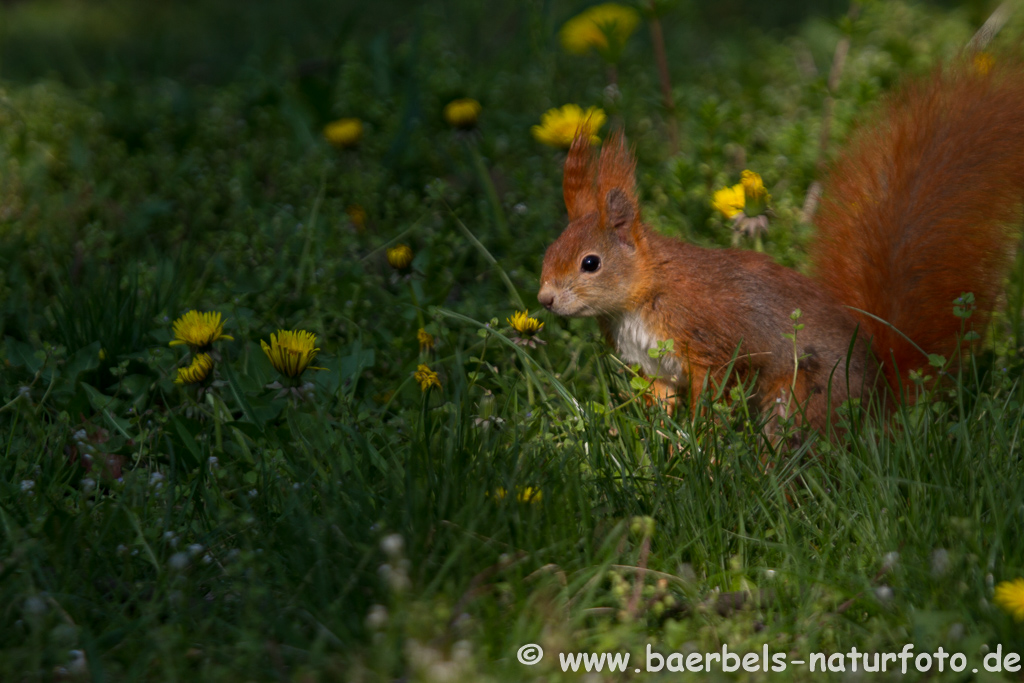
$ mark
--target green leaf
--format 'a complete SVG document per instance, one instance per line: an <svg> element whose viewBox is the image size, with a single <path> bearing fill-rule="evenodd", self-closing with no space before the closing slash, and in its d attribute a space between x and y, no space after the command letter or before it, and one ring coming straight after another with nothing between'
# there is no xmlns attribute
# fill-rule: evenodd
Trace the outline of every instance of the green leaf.
<svg viewBox="0 0 1024 683"><path fill-rule="evenodd" d="M33 373L39 370L44 362L36 356L35 351L31 346L10 337L6 337L7 357L12 366L20 367L23 366Z"/></svg>
<svg viewBox="0 0 1024 683"><path fill-rule="evenodd" d="M195 436L178 417L172 414L170 418L173 425L182 444L193 458L193 462L189 464L194 467L202 462L201 452Z"/></svg>
<svg viewBox="0 0 1024 683"><path fill-rule="evenodd" d="M67 362L64 367L64 376L66 380L72 383L76 381L79 374L93 370L99 367L100 362L99 353L101 346L98 341L78 350Z"/></svg>
<svg viewBox="0 0 1024 683"><path fill-rule="evenodd" d="M630 381L630 385L635 391L640 392L646 391L651 385L654 382L639 376L634 376Z"/></svg>
<svg viewBox="0 0 1024 683"><path fill-rule="evenodd" d="M236 376L231 368L230 363L222 363L219 368L226 379L233 398L241 411L245 420L262 428L262 423L256 419L255 413L246 398L245 394L240 385Z"/></svg>
<svg viewBox="0 0 1024 683"><path fill-rule="evenodd" d="M123 403L119 400L104 394L94 387L84 382L79 383L85 392L89 402L93 409L98 412L105 413L110 412L115 413L119 413Z"/></svg>

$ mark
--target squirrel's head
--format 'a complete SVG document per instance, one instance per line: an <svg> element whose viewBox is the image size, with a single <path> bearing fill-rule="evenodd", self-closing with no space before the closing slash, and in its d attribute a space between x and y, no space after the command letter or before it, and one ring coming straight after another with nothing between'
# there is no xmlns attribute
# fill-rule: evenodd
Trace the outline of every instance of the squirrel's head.
<svg viewBox="0 0 1024 683"><path fill-rule="evenodd" d="M560 236L545 252L538 301L558 315L577 317L611 315L628 311L638 272L638 255L644 250L646 229L641 222L635 187L635 160L620 132L613 133L605 143L598 160L592 154L589 131L584 130L576 134L566 161L562 188L570 222Z"/></svg>

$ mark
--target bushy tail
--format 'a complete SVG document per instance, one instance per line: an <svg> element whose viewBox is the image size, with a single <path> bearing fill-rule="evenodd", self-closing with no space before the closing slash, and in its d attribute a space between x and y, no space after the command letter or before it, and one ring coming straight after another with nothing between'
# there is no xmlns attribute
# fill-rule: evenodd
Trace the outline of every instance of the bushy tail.
<svg viewBox="0 0 1024 683"><path fill-rule="evenodd" d="M841 304L867 312L891 324L898 332L874 318L854 312L861 324L861 333L873 336L872 346L894 389L898 378L894 365L905 383L910 370L926 365L927 358L898 333L902 332L928 354L954 355L962 320L953 314L954 300L966 291L974 293L978 309L968 323L980 333L997 301L1013 253L1024 193L1024 70L1017 64L985 69L983 64L968 64L934 73L930 79L909 83L888 98L874 121L860 129L828 178L817 221L817 239L810 252L817 277Z"/></svg>

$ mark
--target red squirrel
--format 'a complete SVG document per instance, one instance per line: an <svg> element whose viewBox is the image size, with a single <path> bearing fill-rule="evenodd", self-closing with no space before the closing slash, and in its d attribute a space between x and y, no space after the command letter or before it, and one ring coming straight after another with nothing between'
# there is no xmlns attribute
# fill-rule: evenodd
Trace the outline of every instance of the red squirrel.
<svg viewBox="0 0 1024 683"><path fill-rule="evenodd" d="M810 248L810 277L778 265L765 254L733 249L705 249L655 232L642 222L635 184L635 159L620 132L610 136L597 157L586 134L575 138L565 163L563 191L570 223L545 253L538 302L560 316L597 317L606 337L625 361L640 364L658 397L689 396L692 410L706 381L719 382L734 356L738 377L753 380L753 399L761 409L803 420L822 432L835 421L837 408L847 399L889 387L906 398L910 372L928 364L927 353L951 357L958 352L963 320L953 314L954 299L973 292L978 309L968 321L969 329L981 330L996 304L1015 249L1014 223L1019 221L1024 190L1024 73L1019 66L996 67L985 73L969 64L936 71L930 78L909 82L887 97L871 124L860 128L830 172L816 219L816 235ZM647 353L662 340L673 340L673 354L657 359ZM798 368L795 373L791 313L802 310L797 338Z"/></svg>

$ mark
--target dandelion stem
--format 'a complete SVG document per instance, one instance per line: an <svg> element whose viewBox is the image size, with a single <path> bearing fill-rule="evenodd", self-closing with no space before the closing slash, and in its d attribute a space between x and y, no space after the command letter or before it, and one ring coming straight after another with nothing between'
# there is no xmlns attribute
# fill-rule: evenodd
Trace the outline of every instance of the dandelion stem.
<svg viewBox="0 0 1024 683"><path fill-rule="evenodd" d="M10 409L18 403L23 397L21 393L19 392L7 403L0 407L0 412ZM38 370L35 374L32 381L28 386L29 390L34 386L41 376L41 370Z"/></svg>
<svg viewBox="0 0 1024 683"><path fill-rule="evenodd" d="M492 209L495 225L504 241L508 242L510 238L508 226L496 189L490 174L484 163L483 158L474 140L466 139L466 146L481 184L486 194Z"/></svg>
<svg viewBox="0 0 1024 683"><path fill-rule="evenodd" d="M815 169L819 175L823 174L827 165L827 151L831 135L831 125L834 113L835 97L850 47L850 35L845 35L837 42L827 82L827 93L823 103L823 109L819 139L819 151ZM807 198L803 208L803 220L809 224L812 220L817 208L821 190L820 184L816 180L809 189ZM859 16L860 6L855 0L850 6L847 16L851 23Z"/></svg>
<svg viewBox="0 0 1024 683"><path fill-rule="evenodd" d="M308 267L311 274L315 274L315 265L311 260L309 255L311 248L313 235L320 207L324 197L326 185L326 168L321 176L320 187L305 229L305 240L299 262L299 266L296 281L296 285L294 296L297 297L301 294L304 283L304 274L306 270L308 261Z"/></svg>
<svg viewBox="0 0 1024 683"><path fill-rule="evenodd" d="M465 225L445 201L445 204L452 216L456 224L468 239L480 252L485 258L497 271L510 293L514 303L521 309L528 310L528 308L525 304L514 285L504 270L486 248Z"/></svg>
<svg viewBox="0 0 1024 683"><path fill-rule="evenodd" d="M422 309L419 303L412 281L410 280L408 284L413 306L416 313L419 326L421 328L425 327L425 324Z"/></svg>
<svg viewBox="0 0 1024 683"><path fill-rule="evenodd" d="M675 155L678 151L678 140L677 123L675 113L675 108L662 28L659 17L656 13L655 0L649 2L650 16L648 21L663 98L664 104L669 121L668 128L672 154Z"/></svg>
<svg viewBox="0 0 1024 683"><path fill-rule="evenodd" d="M49 396L54 386L58 374L55 370L51 375L51 378L47 388L42 398L35 408L34 413L38 415Z"/></svg>
<svg viewBox="0 0 1024 683"><path fill-rule="evenodd" d="M391 246L402 241L404 237L419 227L420 222L423 220L423 215L408 228L387 242L369 252L360 258L360 261L366 261L368 260L381 251L385 250Z"/></svg>

